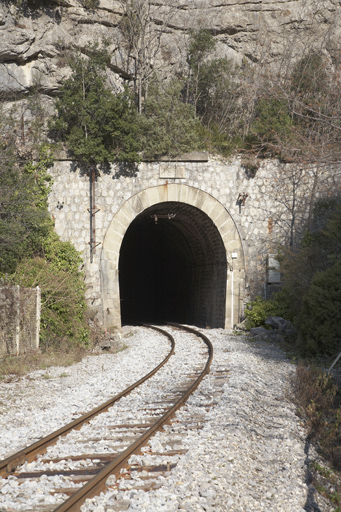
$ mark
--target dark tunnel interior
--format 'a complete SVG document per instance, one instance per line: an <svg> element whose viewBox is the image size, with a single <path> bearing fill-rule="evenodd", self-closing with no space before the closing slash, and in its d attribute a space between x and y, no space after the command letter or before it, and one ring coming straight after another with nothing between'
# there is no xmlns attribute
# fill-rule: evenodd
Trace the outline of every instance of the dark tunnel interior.
<svg viewBox="0 0 341 512"><path fill-rule="evenodd" d="M224 327L225 319L226 273L226 253L220 234L210 218L202 211L185 203L173 202L164 202L152 206L136 217L127 230L122 242L119 261L119 276L122 324L147 323L160 323L171 321L199 326Z"/></svg>

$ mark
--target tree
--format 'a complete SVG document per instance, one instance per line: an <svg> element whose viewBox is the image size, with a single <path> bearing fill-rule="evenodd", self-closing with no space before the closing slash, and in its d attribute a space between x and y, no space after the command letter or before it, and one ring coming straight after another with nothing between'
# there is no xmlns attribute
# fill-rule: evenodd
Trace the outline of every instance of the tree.
<svg viewBox="0 0 341 512"><path fill-rule="evenodd" d="M104 50L100 51L97 47L91 47L92 52L89 58L85 58L78 55L71 61L72 76L63 83L60 92L60 96L55 103L57 112L50 124L51 133L56 140L62 140L77 161L82 164L90 167L103 162L121 161L130 162L139 160L139 144L137 135L136 110L133 102L127 90L117 94L106 88L104 71L109 58L108 54Z"/></svg>
<svg viewBox="0 0 341 512"><path fill-rule="evenodd" d="M56 140L60 139L64 142L74 159L89 173L90 185L90 260L92 264L96 246L96 238L95 220L96 206L95 197L96 165L111 162L134 162L139 161L139 155L140 143L138 135L137 112L133 101L126 88L122 93L114 94L106 85L104 72L109 59L108 53L104 50L99 50L97 45L88 46L89 58L84 58L77 54L71 62L72 75L62 85L59 97L56 102L56 114L50 123L51 134Z"/></svg>
<svg viewBox="0 0 341 512"><path fill-rule="evenodd" d="M70 242L61 242L53 230L53 224L47 209L47 199L52 179L46 174L52 162L51 153L47 147L43 145L37 162L28 161L21 165L16 159L1 158L0 173L0 275L10 284L28 287L40 286L42 295L41 328L40 334L41 346L45 347L59 344L63 339L75 343L83 343L87 341L88 333L85 321L85 287L82 274L78 271L82 259ZM8 150L2 141L0 148L0 156Z"/></svg>
<svg viewBox="0 0 341 512"><path fill-rule="evenodd" d="M274 203L282 208L276 208L277 214L273 215L267 205L263 207L271 217L277 230L284 237L291 250L295 251L308 223L308 229L312 229L314 205L319 197L330 198L340 192L341 158L340 148L341 144L341 106L338 91L341 86L337 60L333 64L324 53L307 45L305 51L294 58L290 52L284 55L278 66L265 66L258 80L261 85L256 95L249 125L245 138L245 153L256 158L275 157L281 162L272 173L273 186L268 199L268 206Z"/></svg>
<svg viewBox="0 0 341 512"><path fill-rule="evenodd" d="M187 54L187 59L188 68L187 75L186 98L186 103L191 103L194 107L196 115L197 113L198 103L203 93L207 92L207 90L212 82L212 76L208 77L206 72L203 69L207 58L215 48L216 42L211 33L204 29L200 29L197 31L189 31L189 40Z"/></svg>
<svg viewBox="0 0 341 512"><path fill-rule="evenodd" d="M333 66L329 65L326 58L321 53L311 52L298 61L291 76L291 89L284 91L291 112L297 127L296 134L299 144L299 156L303 162L319 164L321 166L328 166L341 163L341 153L340 149L341 137L341 103L339 95L341 80L340 68L338 62Z"/></svg>
<svg viewBox="0 0 341 512"><path fill-rule="evenodd" d="M120 0L122 15L119 27L118 45L119 65L123 67L127 77L134 81L134 93L137 99L138 111L140 114L143 108L142 104L144 98L147 98L149 82L152 76L159 71L157 63L161 64L160 53L162 40L165 30L173 15L175 4L171 7L156 3L151 0Z"/></svg>
<svg viewBox="0 0 341 512"><path fill-rule="evenodd" d="M45 145L41 149L37 163L18 161L18 149L13 133L13 121L3 116L2 123L7 125L8 133L0 140L0 274L9 273L14 271L18 262L22 257L32 255L42 247L42 243L52 226L52 222L47 211L47 198L50 180L47 171L52 162L51 154Z"/></svg>
<svg viewBox="0 0 341 512"><path fill-rule="evenodd" d="M185 102L193 105L195 113L201 123L201 137L206 147L212 151L217 151L224 155L230 152L232 147L238 144L236 139L239 135L242 115L242 98L244 91L238 78L236 67L233 62L225 57L219 58L214 58L214 53L216 46L216 41L211 33L203 28L196 31L190 30L186 58L187 68L183 73L186 84L184 95Z"/></svg>
<svg viewBox="0 0 341 512"><path fill-rule="evenodd" d="M312 282L306 295L304 295L302 309L299 318L299 326L298 345L303 355L310 356L314 355L335 356L341 348L341 340L340 336L341 322L341 260L338 260L334 265L322 272L317 272L313 277Z"/></svg>
<svg viewBox="0 0 341 512"><path fill-rule="evenodd" d="M193 106L183 103L182 98L183 82L174 79L166 82L160 81L155 77L151 85L150 85L148 98L143 102L143 113L141 116L141 142L143 149L143 158L147 159L157 159L163 156L173 157L182 153L186 153L199 148L200 144L198 129L199 121L195 119Z"/></svg>
<svg viewBox="0 0 341 512"><path fill-rule="evenodd" d="M0 276L9 284L27 286L40 286L42 294L41 329L40 334L41 346L48 346L53 343L58 345L63 339L76 343L87 342L88 334L85 318L85 287L82 273L78 271L82 259L70 242L61 242L53 230L53 223L48 212L47 198L53 181L47 171L53 163L52 153L48 144L37 145L36 127L35 122L26 125L26 135L22 136L24 130L22 118L16 118L17 112L6 113L0 104L1 111L0 120L1 133L0 146ZM32 154L38 149L38 156L33 161Z"/></svg>
<svg viewBox="0 0 341 512"><path fill-rule="evenodd" d="M338 60L333 63L322 52L308 47L306 51L294 62L291 55L285 55L277 69L269 66L265 66L261 77L262 87L256 99L254 115L251 124L250 134L253 138L252 143L253 151L274 154L288 161L294 161L306 166L316 166L320 168L333 165L336 169L341 162L341 102L339 92L341 84L340 66ZM272 105L272 111L264 119L266 105ZM261 113L258 106L262 106ZM271 134L270 138L267 133Z"/></svg>
<svg viewBox="0 0 341 512"><path fill-rule="evenodd" d="M311 229L306 231L299 247L294 251L283 250L280 257L281 271L284 281L284 286L277 298L287 318L294 322L299 332L298 341L299 348L302 354L307 355L326 354L332 355L337 349L340 332L341 283L340 276L341 222L341 215L340 198L333 200L321 201L316 205Z"/></svg>

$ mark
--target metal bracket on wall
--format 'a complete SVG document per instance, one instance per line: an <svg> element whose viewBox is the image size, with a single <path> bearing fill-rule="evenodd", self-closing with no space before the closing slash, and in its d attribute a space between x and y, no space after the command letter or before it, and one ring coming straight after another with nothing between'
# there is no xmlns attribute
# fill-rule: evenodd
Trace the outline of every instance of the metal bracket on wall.
<svg viewBox="0 0 341 512"><path fill-rule="evenodd" d="M94 207L92 208L88 208L87 210L90 214L90 240L88 243L90 247L90 261L92 264L93 260L93 255L94 255L96 251L95 250L98 245L100 245L101 242L96 243L96 235L95 218L95 214L99 212L101 210Z"/></svg>
<svg viewBox="0 0 341 512"><path fill-rule="evenodd" d="M177 215L175 214L167 214L165 215L153 214L149 216L154 219L156 225L158 223L158 219L166 219L170 220L174 218Z"/></svg>
<svg viewBox="0 0 341 512"><path fill-rule="evenodd" d="M243 192L241 193L239 193L236 203L239 207L239 215L241 212L241 207L244 206L245 206L245 202L247 198L248 197L249 197L247 193Z"/></svg>
<svg viewBox="0 0 341 512"><path fill-rule="evenodd" d="M93 249L102 243L100 242L96 242L98 243L92 242L88 242L89 245L92 245L92 249Z"/></svg>
<svg viewBox="0 0 341 512"><path fill-rule="evenodd" d="M89 190L90 208L87 209L90 215L90 243L89 241L90 249L90 263L94 262L93 261L93 255L95 254L95 250L98 244L96 242L96 234L95 215L101 210L96 207L95 193L96 191L96 169L94 166L89 174Z"/></svg>

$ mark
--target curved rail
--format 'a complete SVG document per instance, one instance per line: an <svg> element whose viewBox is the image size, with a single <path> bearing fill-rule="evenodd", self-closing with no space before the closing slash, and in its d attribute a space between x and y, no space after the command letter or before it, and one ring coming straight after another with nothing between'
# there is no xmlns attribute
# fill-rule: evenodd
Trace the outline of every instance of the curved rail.
<svg viewBox="0 0 341 512"><path fill-rule="evenodd" d="M96 416L104 412L116 402L123 397L127 395L133 390L154 375L161 367L165 365L174 352L175 344L173 337L165 331L156 327L152 327L167 337L171 343L171 350L161 363L150 372L120 393L109 399L109 400L61 428L46 436L41 439L0 462L0 476L6 477L20 465L26 462L31 462L37 454L44 453L49 446L57 442L60 437L65 435L74 429L78 429L84 424L88 422Z"/></svg>
<svg viewBox="0 0 341 512"><path fill-rule="evenodd" d="M173 323L169 323L170 326L185 330L201 338L207 346L209 356L204 369L199 376L187 390L184 394L163 416L138 439L119 455L93 478L67 500L55 509L54 512L79 512L80 508L84 501L104 491L107 478L111 475L119 476L120 470L126 463L130 456L134 453L139 453L142 447L147 443L151 436L172 418L177 410L185 403L187 399L195 390L203 378L209 371L213 355L213 347L210 341L205 335L194 329ZM153 329L161 330L152 326L147 326Z"/></svg>

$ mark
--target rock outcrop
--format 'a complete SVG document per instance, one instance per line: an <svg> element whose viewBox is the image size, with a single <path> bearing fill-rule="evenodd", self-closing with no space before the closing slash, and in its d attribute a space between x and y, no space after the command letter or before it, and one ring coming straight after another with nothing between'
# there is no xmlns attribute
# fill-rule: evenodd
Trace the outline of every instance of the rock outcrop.
<svg viewBox="0 0 341 512"><path fill-rule="evenodd" d="M251 328L250 331L251 335L256 339L265 341L278 342L282 341L286 338L295 336L297 332L296 328L288 321L281 317L270 316L265 319L265 324L272 328L271 329L267 329L263 327L259 327Z"/></svg>
<svg viewBox="0 0 341 512"><path fill-rule="evenodd" d="M183 60L188 29L205 28L211 31L218 41L217 49L218 55L226 55L239 63L246 62L275 61L294 48L298 52L303 44L323 45L332 57L338 50L341 31L340 17L341 7L339 0L179 0L175 2L163 0L163 4L156 4L154 21L155 29L162 26L163 34L157 59L169 68L179 66ZM120 45L118 26L122 16L122 3L114 0L100 0L96 10L84 9L81 0L59 0L27 1L21 12L11 1L0 4L0 92L10 98L24 96L34 88L39 88L40 93L52 97L57 94L61 82L69 73L65 53L68 48L76 48L84 52L88 42L107 38L112 55L111 70L112 77L126 75L122 63L122 54L124 50Z"/></svg>

